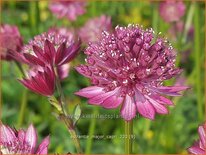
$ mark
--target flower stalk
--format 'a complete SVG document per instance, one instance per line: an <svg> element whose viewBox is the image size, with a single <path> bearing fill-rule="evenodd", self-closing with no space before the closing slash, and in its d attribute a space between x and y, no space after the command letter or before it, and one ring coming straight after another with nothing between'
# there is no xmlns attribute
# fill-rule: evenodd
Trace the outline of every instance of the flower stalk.
<svg viewBox="0 0 206 155"><path fill-rule="evenodd" d="M125 154L132 154L132 146L133 140L132 142L133 127L133 121L132 120L130 121L125 121Z"/></svg>
<svg viewBox="0 0 206 155"><path fill-rule="evenodd" d="M56 87L60 98L59 103L61 107L61 112L59 116L60 120L62 120L65 124L70 134L77 151L77 153L82 153L82 152L79 140L77 136L76 132L74 128L73 121L72 119L68 117L65 106L65 101L66 103L65 97L63 93L63 92L60 81L57 71L57 69L55 69L56 83Z"/></svg>

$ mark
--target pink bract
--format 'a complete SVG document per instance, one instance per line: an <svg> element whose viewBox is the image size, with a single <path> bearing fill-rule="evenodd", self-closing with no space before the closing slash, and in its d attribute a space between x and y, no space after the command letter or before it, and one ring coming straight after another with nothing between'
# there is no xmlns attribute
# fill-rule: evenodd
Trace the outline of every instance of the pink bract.
<svg viewBox="0 0 206 155"><path fill-rule="evenodd" d="M28 73L28 77L21 80L19 80L24 86L31 90L44 96L52 96L55 90L55 74L53 70L48 67L34 67L32 71L31 69Z"/></svg>
<svg viewBox="0 0 206 155"><path fill-rule="evenodd" d="M64 17L68 19L69 20L74 21L76 20L78 16L82 15L86 12L85 8L86 4L87 3L73 0L68 1L58 0L54 0L50 3L49 8L58 18L62 18Z"/></svg>
<svg viewBox="0 0 206 155"><path fill-rule="evenodd" d="M194 145L189 148L188 147L188 152L192 154L197 154L195 155L202 154L206 154L206 123L198 127L199 140L194 143Z"/></svg>
<svg viewBox="0 0 206 155"><path fill-rule="evenodd" d="M165 106L169 105L170 107L174 103L165 97L165 95L172 96L180 96L179 92L189 88L184 86L163 86L163 81L174 77L182 71L175 67L175 61L176 55L174 50L170 44L165 40L156 36L152 29L144 30L139 26L130 24L128 27L116 27L114 33L103 32L101 39L97 42L89 44L88 48L84 51L88 58L86 60L87 64L76 67L76 70L81 74L89 78L94 86L87 87L75 93L78 95L88 98L90 104L98 105L108 109L116 108L121 105L121 115L124 119L129 121L135 117L137 112L144 117L151 119L155 119L155 113L164 114L168 114L168 110Z"/></svg>
<svg viewBox="0 0 206 155"><path fill-rule="evenodd" d="M13 57L9 56L8 51L13 52L13 51L20 52L20 50L23 45L22 37L21 36L17 27L15 26L10 25L6 24L5 25L1 25L0 28L0 51L1 49L0 55L2 59L7 60L12 60L12 58Z"/></svg>
<svg viewBox="0 0 206 155"><path fill-rule="evenodd" d="M179 21L182 16L184 16L186 7L185 6L184 2L180 1L172 0L166 0L162 2L161 2L159 6L159 11L160 15L166 23L167 22L174 22Z"/></svg>
<svg viewBox="0 0 206 155"><path fill-rule="evenodd" d="M111 31L112 27L111 21L111 17L103 15L102 16L93 18L87 21L85 25L81 28L80 27L79 34L79 35L82 41L87 43L91 42L95 42L96 41L101 37L101 33L104 31Z"/></svg>
<svg viewBox="0 0 206 155"><path fill-rule="evenodd" d="M8 126L1 124L0 125L0 153L5 154L47 154L48 152L48 148L50 141L50 140L49 136L42 140L41 144L37 147L37 141L38 135L37 137L36 129L32 126L34 125L30 125L26 131L22 129L18 130L13 129Z"/></svg>

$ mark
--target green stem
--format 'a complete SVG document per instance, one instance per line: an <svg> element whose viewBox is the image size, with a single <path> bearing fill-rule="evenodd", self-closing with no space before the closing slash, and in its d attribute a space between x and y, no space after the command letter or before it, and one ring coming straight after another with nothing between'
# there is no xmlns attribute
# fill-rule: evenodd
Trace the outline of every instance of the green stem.
<svg viewBox="0 0 206 155"><path fill-rule="evenodd" d="M200 121L203 117L202 104L203 106L202 101L202 97L203 99L201 92L201 87L202 83L201 78L201 62L200 51L201 53L200 46L200 27L199 23L200 25L199 15L200 17L199 12L199 8L198 3L195 3L195 7L194 20L195 36L194 34L194 46L195 58L195 62L196 78L196 84L197 98L198 106L197 104L198 112L198 117Z"/></svg>
<svg viewBox="0 0 206 155"><path fill-rule="evenodd" d="M187 39L188 32L191 26L194 13L195 6L193 2L190 6L186 20L184 27L184 31L182 36L181 41L183 44L186 42L186 37Z"/></svg>
<svg viewBox="0 0 206 155"><path fill-rule="evenodd" d="M74 128L72 123L70 119L69 119L64 115L60 115L60 119L64 121L65 125L66 125L69 132L76 148L77 152L77 153L82 154L83 153L81 148L80 143Z"/></svg>
<svg viewBox="0 0 206 155"><path fill-rule="evenodd" d="M38 18L39 20L38 15L38 2L36 1L33 1L29 2L29 19L31 31L32 35L34 35L38 33Z"/></svg>
<svg viewBox="0 0 206 155"><path fill-rule="evenodd" d="M94 118L92 118L90 123L89 130L89 135L88 133L89 138L87 140L86 145L86 149L85 154L91 154L92 145L93 141L93 137L95 130L96 122L96 118L95 117L98 113L98 107L95 107L93 111L93 114Z"/></svg>
<svg viewBox="0 0 206 155"><path fill-rule="evenodd" d="M21 63L20 63L16 61L15 62L15 63L17 66L22 75L25 77L26 75L22 66Z"/></svg>
<svg viewBox="0 0 206 155"><path fill-rule="evenodd" d="M133 128L133 124L132 120L130 121L125 121L125 154L132 154L132 140Z"/></svg>
<svg viewBox="0 0 206 155"><path fill-rule="evenodd" d="M65 125L66 125L69 132L76 148L77 152L78 153L82 153L82 152L79 140L77 136L74 128L72 119L69 118L66 111L65 104L66 101L65 98L61 85L60 80L58 75L57 70L55 70L56 82L57 91L58 91L60 97L60 101L61 109L63 113L64 114L60 114L60 119L64 121Z"/></svg>
<svg viewBox="0 0 206 155"><path fill-rule="evenodd" d="M21 105L19 114L17 126L20 128L22 124L24 119L24 115L27 103L27 91L28 93L27 89L24 89L22 95Z"/></svg>
<svg viewBox="0 0 206 155"><path fill-rule="evenodd" d="M158 15L157 6L156 5L158 4L154 4L153 6L153 10L152 21L152 26L155 32L158 32Z"/></svg>

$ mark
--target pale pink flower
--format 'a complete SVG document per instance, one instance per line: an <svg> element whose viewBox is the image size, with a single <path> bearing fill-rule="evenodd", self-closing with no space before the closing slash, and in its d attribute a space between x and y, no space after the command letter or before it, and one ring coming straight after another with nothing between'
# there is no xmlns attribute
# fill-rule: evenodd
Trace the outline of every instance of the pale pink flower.
<svg viewBox="0 0 206 155"><path fill-rule="evenodd" d="M112 27L111 21L111 17L105 15L101 15L103 16L93 18L87 21L85 25L81 28L80 27L79 33L78 33L82 41L87 43L92 42L93 42L97 41L100 36L101 38L101 33L104 31L111 31Z"/></svg>
<svg viewBox="0 0 206 155"><path fill-rule="evenodd" d="M1 124L0 125L0 154L47 154L48 152L48 148L50 141L49 135L44 139L43 140L39 146L37 148L37 141L38 135L37 137L36 129L31 124L29 127L26 131L22 129L19 130L13 129L8 126Z"/></svg>
<svg viewBox="0 0 206 155"><path fill-rule="evenodd" d="M188 147L188 152L192 154L201 155L206 154L206 123L203 125L198 127L199 139L199 140L194 143L194 145L189 148Z"/></svg>
<svg viewBox="0 0 206 155"><path fill-rule="evenodd" d="M8 60L12 60L12 58L8 53L9 51L12 52L14 51L19 52L21 48L23 45L22 37L21 36L17 27L15 26L10 25L6 24L5 25L1 25L0 28L0 55L2 59Z"/></svg>
<svg viewBox="0 0 206 155"><path fill-rule="evenodd" d="M108 109L114 109L121 105L121 116L128 121L134 118L138 112L140 114L144 117L151 119L155 119L155 113L164 114L168 114L167 105L173 105L172 101L164 97L164 95L173 96L180 96L179 92L188 88L184 86L163 86L163 81L174 77L180 73L180 69L175 67L175 61L176 55L172 46L168 45L167 41L155 35L152 29L144 30L139 26L130 24L128 27L116 27L114 33L103 32L101 40L97 42L89 44L89 46L85 51L87 58L86 60L87 64L76 67L76 70L81 74L89 78L94 86L87 87L75 93L78 95L88 98L90 104L98 105Z"/></svg>
<svg viewBox="0 0 206 155"><path fill-rule="evenodd" d="M184 2L175 0L166 0L162 2L161 2L159 6L159 11L160 15L166 23L167 22L174 22L179 21L182 16L184 16L186 8Z"/></svg>
<svg viewBox="0 0 206 155"><path fill-rule="evenodd" d="M59 0L54 0L50 3L49 8L58 18L62 18L65 17L69 20L74 21L76 20L78 16L83 15L86 11L85 9L86 3L81 1L82 2L78 1L72 0L67 1Z"/></svg>

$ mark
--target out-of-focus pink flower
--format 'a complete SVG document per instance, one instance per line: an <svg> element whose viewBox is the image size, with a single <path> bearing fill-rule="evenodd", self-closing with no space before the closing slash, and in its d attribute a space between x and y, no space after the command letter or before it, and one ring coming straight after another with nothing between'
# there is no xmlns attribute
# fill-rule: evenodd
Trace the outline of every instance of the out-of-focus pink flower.
<svg viewBox="0 0 206 155"><path fill-rule="evenodd" d="M182 16L184 16L185 12L185 5L182 1L170 0L166 0L162 2L161 2L159 6L159 11L160 15L166 23L167 22L174 22L179 21Z"/></svg>
<svg viewBox="0 0 206 155"><path fill-rule="evenodd" d="M11 52L15 51L19 52L21 48L23 45L22 37L21 36L17 27L15 26L10 25L6 24L5 25L1 25L0 28L0 55L2 59L8 60L12 60L12 57L9 56L8 51L12 51Z"/></svg>
<svg viewBox="0 0 206 155"><path fill-rule="evenodd" d="M199 140L194 143L194 145L189 148L188 147L188 152L192 154L200 155L201 154L206 154L206 122L204 125L200 126L199 126L198 130L199 136Z"/></svg>
<svg viewBox="0 0 206 155"><path fill-rule="evenodd" d="M65 17L69 20L74 21L76 20L78 16L82 15L86 12L85 9L86 4L87 3L73 0L68 1L58 0L53 0L49 6L49 8L58 18L62 18Z"/></svg>
<svg viewBox="0 0 206 155"><path fill-rule="evenodd" d="M44 33L35 37L34 36L34 40L31 40L28 45L24 46L23 49L21 53L16 53L18 52L11 53L16 60L26 63L32 66L35 65L45 67L45 66L58 67L63 65L71 61L76 55L77 54L80 47L80 41L75 41L74 39L71 43L71 37L54 32L56 31L51 32L51 31L47 33Z"/></svg>
<svg viewBox="0 0 206 155"><path fill-rule="evenodd" d="M93 42L97 41L100 36L101 38L101 33L104 31L111 31L112 27L111 21L111 17L110 17L103 15L102 16L93 18L93 19L88 20L86 24L79 30L79 33L78 33L82 41L87 43L92 42Z"/></svg>
<svg viewBox="0 0 206 155"><path fill-rule="evenodd" d="M36 129L31 124L29 127L26 131L22 129L18 130L13 129L8 126L1 124L0 125L0 153L3 154L47 154L48 152L48 148L50 141L50 140L49 136L46 137L37 148L37 141L38 135L37 137Z"/></svg>
<svg viewBox="0 0 206 155"><path fill-rule="evenodd" d="M34 69L29 71L28 74L28 78L27 78L20 80L19 80L24 86L33 91L42 95L47 96L52 96L55 90L55 74L53 70L48 67L38 67L40 68L35 67Z"/></svg>
<svg viewBox="0 0 206 155"><path fill-rule="evenodd" d="M69 76L70 64L68 63L66 64L65 64L57 68L57 70L60 80L62 80L68 77Z"/></svg>
<svg viewBox="0 0 206 155"><path fill-rule="evenodd" d="M91 79L93 86L87 87L77 92L75 94L88 98L90 104L98 105L109 109L116 108L121 104L121 116L128 121L134 118L137 112L141 114L144 117L151 119L155 119L155 113L164 114L168 114L168 111L165 105L173 105L172 101L164 97L164 95L173 96L180 96L179 92L189 88L184 86L163 86L163 81L174 77L180 73L180 69L175 68L175 61L176 55L171 45L168 45L167 41L155 35L152 29L144 30L139 26L130 24L128 27L121 27L117 26L112 34L105 32L102 35L102 39L98 42L89 44L89 46L85 51L87 58L86 60L87 64L76 67L76 70L81 74Z"/></svg>

